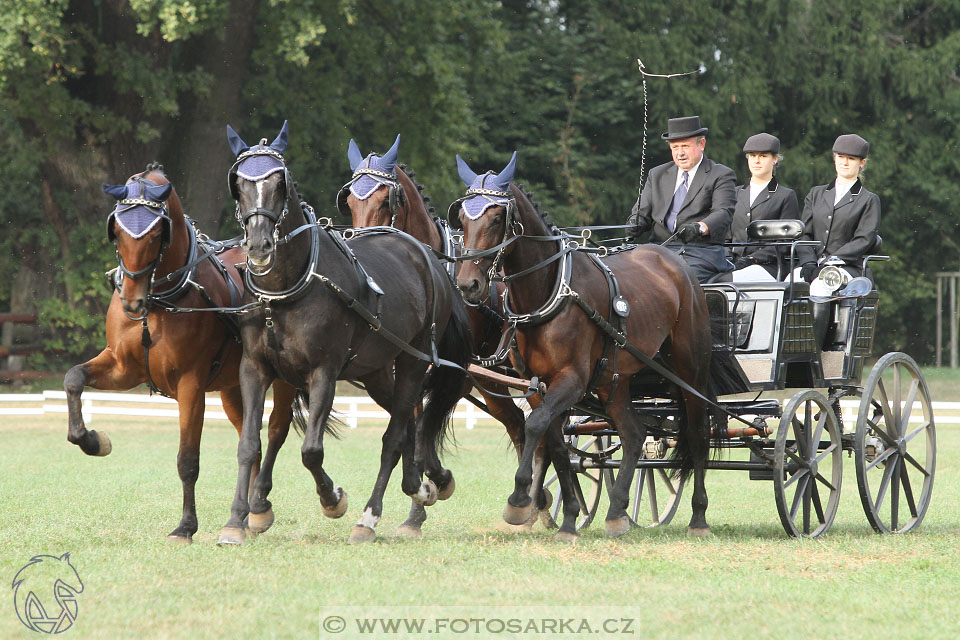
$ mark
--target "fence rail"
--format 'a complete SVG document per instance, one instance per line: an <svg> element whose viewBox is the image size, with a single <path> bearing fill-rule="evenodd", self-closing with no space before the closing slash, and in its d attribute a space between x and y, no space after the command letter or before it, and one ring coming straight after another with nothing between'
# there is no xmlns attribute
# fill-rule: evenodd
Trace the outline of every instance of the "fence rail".
<svg viewBox="0 0 960 640"><path fill-rule="evenodd" d="M83 392L82 397L82 414L85 422L90 423L97 416L111 415L116 416L177 418L179 414L175 400L156 395L125 393L95 392ZM0 394L0 416L28 416L67 413L66 391L48 390L40 394ZM361 420L389 420L389 415L367 396L336 396L333 408L350 428L356 428ZM452 416L458 426L463 425L469 430L480 424L495 424L495 420L466 400L461 400ZM204 420L228 420L219 397L206 396ZM274 404L271 400L265 402L265 421Z"/></svg>
<svg viewBox="0 0 960 640"><path fill-rule="evenodd" d="M144 394L97 392L84 392L82 396L82 413L85 421L89 423L97 416L109 415L116 416L177 418L179 414L174 400L160 396L152 396ZM39 394L0 394L0 416L26 416L67 413L66 392L57 390L49 390ZM334 401L334 409L350 428L356 428L361 420L387 420L390 416L366 396L337 396ZM453 416L457 424L472 429L479 424L496 424L495 420L466 400L461 400ZM960 402L933 402L934 418L937 424L960 424ZM205 400L206 407L205 420L227 420L219 397L207 396ZM848 429L854 424L860 400L841 400L841 406ZM265 420L274 404L268 399L265 405ZM922 416L911 416L911 422L919 422Z"/></svg>

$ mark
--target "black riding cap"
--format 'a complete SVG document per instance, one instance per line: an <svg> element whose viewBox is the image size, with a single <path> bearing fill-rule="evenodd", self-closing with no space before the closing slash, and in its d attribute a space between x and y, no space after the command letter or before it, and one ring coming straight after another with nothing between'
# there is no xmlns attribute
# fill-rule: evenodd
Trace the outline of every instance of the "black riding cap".
<svg viewBox="0 0 960 640"><path fill-rule="evenodd" d="M764 153L779 154L780 148L780 142L777 137L767 133L759 133L748 138L743 147L743 153Z"/></svg>
<svg viewBox="0 0 960 640"><path fill-rule="evenodd" d="M833 146L832 151L835 153L858 157L859 158L866 158L868 154L870 145L865 139L855 134L845 134L838 137Z"/></svg>
<svg viewBox="0 0 960 640"><path fill-rule="evenodd" d="M668 120L668 131L662 134L661 138L666 141L688 138L705 135L709 129L701 126L699 116L691 116L687 117L673 118Z"/></svg>

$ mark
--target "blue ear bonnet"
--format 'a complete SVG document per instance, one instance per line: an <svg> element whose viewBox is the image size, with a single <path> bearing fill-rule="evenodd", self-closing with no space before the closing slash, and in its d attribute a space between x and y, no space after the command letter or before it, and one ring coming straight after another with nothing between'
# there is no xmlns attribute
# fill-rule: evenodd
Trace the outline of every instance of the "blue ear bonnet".
<svg viewBox="0 0 960 640"><path fill-rule="evenodd" d="M245 158L239 160L234 171L236 175L246 180L256 182L264 179L273 173L284 170L285 166L282 154L286 150L288 142L288 123L285 121L276 139L268 145L265 138L261 140L259 144L250 148L228 124L227 127L227 136L231 149L237 157L245 153Z"/></svg>
<svg viewBox="0 0 960 640"><path fill-rule="evenodd" d="M392 147L382 157L372 153L363 158L354 140L351 139L348 149L348 158L355 177L350 186L350 191L358 200L366 200L381 186L385 185L389 186L396 183L396 176L395 169L398 157L398 146L400 136L398 135ZM383 176L367 173L359 173L365 169L369 169L387 174Z"/></svg>
<svg viewBox="0 0 960 640"><path fill-rule="evenodd" d="M474 173L458 154L457 158L459 175L470 190L482 189L510 193L509 185L514 176L516 163L516 151L507 166L498 175L490 171L481 175ZM462 207L468 219L476 220L488 209L495 206L507 206L512 196L496 194L478 194L469 196L462 201Z"/></svg>
<svg viewBox="0 0 960 640"><path fill-rule="evenodd" d="M119 226L134 239L139 239L147 233L161 220L168 219L165 202L172 191L172 184L158 185L152 181L140 178L136 178L124 185L103 185L103 191L117 199L117 204L108 218L108 226L111 218L115 219ZM108 233L112 235L112 230L108 229Z"/></svg>

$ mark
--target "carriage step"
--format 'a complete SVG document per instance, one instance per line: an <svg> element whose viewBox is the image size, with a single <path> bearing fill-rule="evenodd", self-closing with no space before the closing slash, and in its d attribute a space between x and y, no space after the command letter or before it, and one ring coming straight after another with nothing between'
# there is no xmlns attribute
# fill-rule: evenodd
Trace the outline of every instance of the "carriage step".
<svg viewBox="0 0 960 640"><path fill-rule="evenodd" d="M773 470L772 466L768 466L765 468L751 468L749 471L749 480L773 480ZM749 459L751 463L765 463L766 461L751 450ZM768 451L772 460L773 454L773 449L768 449Z"/></svg>

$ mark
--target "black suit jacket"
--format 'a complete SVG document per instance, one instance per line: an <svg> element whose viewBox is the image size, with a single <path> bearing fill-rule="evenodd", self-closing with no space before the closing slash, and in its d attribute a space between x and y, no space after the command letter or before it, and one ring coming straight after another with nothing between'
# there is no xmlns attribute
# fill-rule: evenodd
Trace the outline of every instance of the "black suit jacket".
<svg viewBox="0 0 960 640"><path fill-rule="evenodd" d="M750 203L750 189L748 183L737 188L736 193L737 198L731 226L730 239L734 242L749 242L746 229L750 222L757 220L800 219L798 199L796 193L791 189L779 184L773 177L765 190L760 192L752 205ZM748 256L766 268L776 278L778 274L777 247L747 246L749 247L733 247L731 251L733 260L742 256ZM786 262L789 258L789 250L781 251L786 269Z"/></svg>
<svg viewBox="0 0 960 640"><path fill-rule="evenodd" d="M709 236L702 238L702 243L721 244L727 236L736 199L735 192L735 174L731 169L704 157L690 185L682 207L677 216L676 229L689 222L704 222L709 229ZM679 168L671 161L651 170L646 183L626 223L633 224L638 228L632 233L637 236L649 230L653 230L652 241L663 242L672 235L664 223L672 202Z"/></svg>
<svg viewBox="0 0 960 640"><path fill-rule="evenodd" d="M880 201L877 195L865 189L858 178L847 194L834 207L835 183L813 187L806 197L802 217L805 227L804 239L820 241L823 245L817 250L808 247L802 254L805 261L812 261L827 256L837 256L859 273L863 258L876 243L880 220Z"/></svg>

